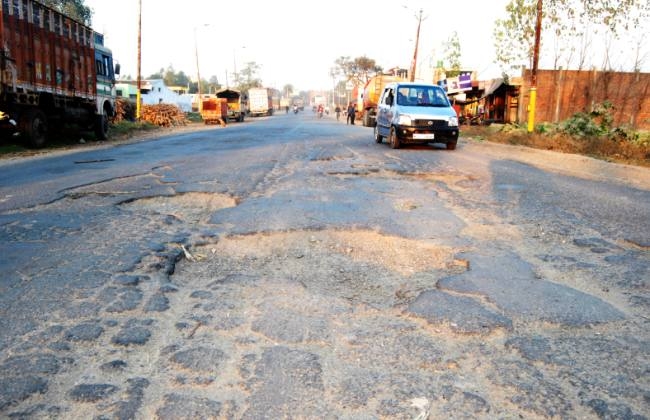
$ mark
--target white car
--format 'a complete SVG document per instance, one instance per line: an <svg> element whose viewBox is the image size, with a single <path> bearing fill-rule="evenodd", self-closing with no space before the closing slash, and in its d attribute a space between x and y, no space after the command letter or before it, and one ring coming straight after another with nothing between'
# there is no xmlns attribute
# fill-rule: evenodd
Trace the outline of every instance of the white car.
<svg viewBox="0 0 650 420"><path fill-rule="evenodd" d="M397 82L386 85L379 100L377 115L377 123L373 130L376 143L381 143L383 138L387 138L392 148L398 148L404 144L445 143L447 150L455 150L459 134L458 117L450 103L444 90L439 86L431 84L410 82Z"/></svg>

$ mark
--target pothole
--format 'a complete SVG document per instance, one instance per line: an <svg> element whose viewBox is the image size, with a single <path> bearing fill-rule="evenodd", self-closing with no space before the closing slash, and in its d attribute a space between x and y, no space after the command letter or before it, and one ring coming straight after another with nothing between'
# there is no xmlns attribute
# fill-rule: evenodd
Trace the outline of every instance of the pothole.
<svg viewBox="0 0 650 420"><path fill-rule="evenodd" d="M345 256L353 261L381 266L403 276L407 276L430 270L445 270L456 267L463 267L463 262L456 260L454 255L460 251L451 247L430 242L380 234L376 232L363 230L341 231L325 230L323 231L309 231L281 232L229 237L221 239L218 243L210 246L209 252L240 259L245 258L293 257L294 260L300 260L305 256L323 253L332 253Z"/></svg>
<svg viewBox="0 0 650 420"><path fill-rule="evenodd" d="M141 210L149 212L173 216L183 221L192 223L207 222L213 213L221 209L235 207L238 203L237 199L225 194L210 193L202 192L190 192L171 196L159 196L139 199L121 205L132 210Z"/></svg>
<svg viewBox="0 0 650 420"><path fill-rule="evenodd" d="M480 178L472 175L451 172L445 173L428 173L406 172L401 172L390 170L380 169L374 166L360 165L355 164L350 166L350 168L345 170L331 170L326 172L327 175L339 178L344 179L362 176L365 177L388 178L402 178L418 180L434 183L439 182L443 183L452 189L461 191L479 188L481 184Z"/></svg>

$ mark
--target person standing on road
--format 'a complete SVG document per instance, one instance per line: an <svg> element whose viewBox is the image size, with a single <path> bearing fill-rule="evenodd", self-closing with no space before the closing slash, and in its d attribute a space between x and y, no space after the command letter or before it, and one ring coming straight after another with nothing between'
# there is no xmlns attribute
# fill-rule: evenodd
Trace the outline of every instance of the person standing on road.
<svg viewBox="0 0 650 420"><path fill-rule="evenodd" d="M347 120L346 125L348 121L351 125L354 125L355 115L355 109L352 103L351 102L348 106L347 111Z"/></svg>
<svg viewBox="0 0 650 420"><path fill-rule="evenodd" d="M341 109L339 105L337 104L335 108L335 112L337 121L339 121L340 117Z"/></svg>

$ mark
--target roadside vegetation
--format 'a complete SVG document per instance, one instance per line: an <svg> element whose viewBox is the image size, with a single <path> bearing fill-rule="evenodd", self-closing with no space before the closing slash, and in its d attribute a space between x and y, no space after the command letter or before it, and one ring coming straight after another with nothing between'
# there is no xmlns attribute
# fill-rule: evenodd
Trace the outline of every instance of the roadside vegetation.
<svg viewBox="0 0 650 420"><path fill-rule="evenodd" d="M608 161L650 167L650 132L633 130L627 127L613 125L612 106L608 103L603 103L595 107L592 112L583 112L577 113L567 120L557 123L541 123L536 126L533 133L528 133L526 125L512 124L473 125L461 127L461 136L465 138L480 141L488 141L584 155Z"/></svg>

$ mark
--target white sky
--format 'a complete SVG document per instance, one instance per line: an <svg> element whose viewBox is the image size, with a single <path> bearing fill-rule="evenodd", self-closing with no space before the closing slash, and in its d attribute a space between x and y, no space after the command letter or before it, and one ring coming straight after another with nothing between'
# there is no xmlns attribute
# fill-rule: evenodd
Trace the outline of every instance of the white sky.
<svg viewBox="0 0 650 420"><path fill-rule="evenodd" d="M413 54L417 24L416 13L421 7L426 18L422 23L418 61L423 66L443 56L442 45L454 30L459 33L464 68L477 70L481 78L497 77L501 72L492 63L494 57L492 35L494 19L505 17L505 0L466 0L459 4L414 0L391 3L374 0L331 0L319 2L303 0L247 0L241 1L187 0L183 2L168 0L142 0L142 78L170 65L196 79L196 69L194 31L196 27L200 74L204 80L215 74L222 85L226 83L226 72L231 76L235 62L239 72L249 60L262 66L259 75L265 86L280 88L291 83L296 90L329 89L333 84L328 72L340 56L358 57L364 55L372 59L385 69L397 66L408 68ZM122 68L122 75L137 76L137 34L138 0L86 0L85 4L94 10L93 29L105 34L105 42Z"/></svg>

